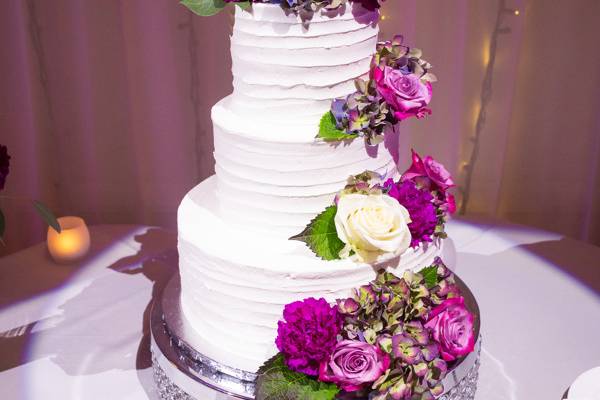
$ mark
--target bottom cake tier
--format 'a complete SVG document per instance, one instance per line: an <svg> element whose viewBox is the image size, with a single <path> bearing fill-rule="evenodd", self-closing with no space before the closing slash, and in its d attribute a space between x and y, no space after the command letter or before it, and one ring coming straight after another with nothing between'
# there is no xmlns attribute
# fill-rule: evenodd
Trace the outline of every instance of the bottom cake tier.
<svg viewBox="0 0 600 400"><path fill-rule="evenodd" d="M348 296L353 289L370 281L375 277L377 268L368 264L359 264L349 259L332 261L324 261L315 256L302 242L289 240L285 234L252 231L249 227L237 226L223 219L220 214L216 178L211 177L197 186L186 195L178 210L178 244L181 281L181 307L189 328L197 338L195 346L201 353L228 367L254 372L268 359L276 353L274 342L277 332L277 323L286 304L309 297L324 298L329 302ZM409 250L399 256L389 259L377 266L399 275L406 270L418 270L429 265L440 255L452 267L452 243L447 239Z"/></svg>
<svg viewBox="0 0 600 400"><path fill-rule="evenodd" d="M197 350L194 345L199 339L195 329L191 327L184 317L180 304L181 287L179 277L175 277L167 286L161 297L154 302L151 317L151 347L155 382L157 386L159 397L164 400L213 400L254 399L256 373L229 367L214 360ZM456 276L457 282L467 305L474 315L474 334L477 339L473 351L466 356L455 361L451 364L443 381L444 391L437 399L442 400L474 400L477 385L481 345L479 308L475 299L466 285Z"/></svg>

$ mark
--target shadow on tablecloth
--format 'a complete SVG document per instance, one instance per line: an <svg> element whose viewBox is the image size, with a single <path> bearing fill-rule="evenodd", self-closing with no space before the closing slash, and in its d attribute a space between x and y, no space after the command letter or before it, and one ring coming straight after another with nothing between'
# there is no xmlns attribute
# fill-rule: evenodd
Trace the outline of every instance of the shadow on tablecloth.
<svg viewBox="0 0 600 400"><path fill-rule="evenodd" d="M580 373L596 365L600 357L600 347L593 345L600 332L599 312L600 308L600 248L568 238L512 245L510 240L497 240L498 246L470 246L466 249L459 249L457 256L457 272L473 291L481 308L483 344L482 361L477 399L562 399L566 389Z"/></svg>
<svg viewBox="0 0 600 400"><path fill-rule="evenodd" d="M135 241L141 244L141 248L137 254L117 261L108 268L124 274L142 274L153 283L151 299L144 310L142 318L142 330L143 336L140 342L136 359L136 370L150 368L152 364L150 349L150 319L151 307L154 300L159 298L166 285L177 270L178 262L177 242L172 233L157 229L150 229L142 235L135 236ZM148 252L152 253L157 247L168 247L166 251L148 258Z"/></svg>
<svg viewBox="0 0 600 400"><path fill-rule="evenodd" d="M113 370L143 370L151 366L149 318L151 303L160 293L173 274L177 272L178 260L176 246L176 233L157 228L150 228L135 236L134 240L139 244L139 250L134 254L120 259L107 266L87 265L66 267L49 264L29 268L25 265L29 281L25 282L26 294L31 300L45 293L72 285L70 279L87 268L94 270L91 277L82 280L72 289L80 292L57 305L58 315L21 325L0 334L0 372L46 357L70 375L88 375ZM147 297L147 285L138 279L134 281L120 279L115 273L142 276L152 283L151 298ZM101 246L89 256L88 264L98 264L94 259L109 247L110 243ZM131 359L131 344L138 343L135 361ZM16 300L26 301L27 297L19 290ZM139 322L133 324L130 318L136 318ZM24 280L19 275L15 281ZM146 304L143 308L137 304Z"/></svg>
<svg viewBox="0 0 600 400"><path fill-rule="evenodd" d="M541 258L568 275L600 296L600 248L596 246L572 239L568 238L563 238L556 241L546 241L519 246L524 250Z"/></svg>

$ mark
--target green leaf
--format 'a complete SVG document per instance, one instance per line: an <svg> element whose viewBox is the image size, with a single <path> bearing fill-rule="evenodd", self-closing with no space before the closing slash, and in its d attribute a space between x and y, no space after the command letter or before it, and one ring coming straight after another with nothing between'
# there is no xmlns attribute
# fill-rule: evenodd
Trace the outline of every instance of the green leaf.
<svg viewBox="0 0 600 400"><path fill-rule="evenodd" d="M241 9L245 10L249 10L251 7L251 2L249 1L245 1L241 2L236 2L235 4L241 8Z"/></svg>
<svg viewBox="0 0 600 400"><path fill-rule="evenodd" d="M61 233L61 228L55 216L45 205L38 201L34 199L33 204L36 210L43 220L58 233Z"/></svg>
<svg viewBox="0 0 600 400"><path fill-rule="evenodd" d="M269 360L259 369L256 384L255 400L333 400L339 391L335 384L320 382L315 379L303 374L292 371L286 366L283 355L280 353Z"/></svg>
<svg viewBox="0 0 600 400"><path fill-rule="evenodd" d="M438 272L437 274L438 269L438 265L431 265L419 271L419 272L423 277L427 288L431 288L437 285L439 281Z"/></svg>
<svg viewBox="0 0 600 400"><path fill-rule="evenodd" d="M5 217L1 209L0 210L0 244L4 244L3 240L3 236L5 231Z"/></svg>
<svg viewBox="0 0 600 400"><path fill-rule="evenodd" d="M337 206L333 205L327 208L320 214L315 217L308 225L304 231L297 235L290 238L290 240L297 240L305 242L308 246L316 255L325 260L331 260L340 259L339 253L344 248L345 244L340 239L337 233L334 220L337 210Z"/></svg>
<svg viewBox="0 0 600 400"><path fill-rule="evenodd" d="M359 135L353 134L348 134L341 130L337 129L334 115L330 111L323 115L320 121L319 130L317 137L322 139L326 141L338 141L352 139L356 138Z"/></svg>
<svg viewBox="0 0 600 400"><path fill-rule="evenodd" d="M226 3L222 0L181 0L180 3L196 14L202 16L209 16L214 15L221 11L225 7Z"/></svg>

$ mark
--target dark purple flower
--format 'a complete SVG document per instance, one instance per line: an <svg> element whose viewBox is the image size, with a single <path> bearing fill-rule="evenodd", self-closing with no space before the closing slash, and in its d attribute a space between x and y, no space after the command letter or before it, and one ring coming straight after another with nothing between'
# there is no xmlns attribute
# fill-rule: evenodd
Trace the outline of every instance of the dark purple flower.
<svg viewBox="0 0 600 400"><path fill-rule="evenodd" d="M437 219L436 208L432 201L433 197L429 191L425 190L419 189L414 182L408 181L395 183L392 179L388 179L383 186L389 190L388 195L394 198L408 210L411 221L408 225L412 237L411 246L415 247L424 242L432 242L436 226L438 222Z"/></svg>
<svg viewBox="0 0 600 400"><path fill-rule="evenodd" d="M365 9L370 10L376 10L381 7L381 2L385 1L383 0L358 0L358 4L359 2Z"/></svg>
<svg viewBox="0 0 600 400"><path fill-rule="evenodd" d="M284 356L287 365L291 370L313 376L318 376L320 363L329 358L337 343L337 336L341 331L342 320L335 306L330 306L325 299L308 298L302 301L293 302L285 306L283 313L284 321L278 322L278 335L276 341L277 348Z"/></svg>
<svg viewBox="0 0 600 400"><path fill-rule="evenodd" d="M4 189L5 184L6 180L9 170L10 163L9 161L11 157L9 155L6 146L0 144L0 190Z"/></svg>

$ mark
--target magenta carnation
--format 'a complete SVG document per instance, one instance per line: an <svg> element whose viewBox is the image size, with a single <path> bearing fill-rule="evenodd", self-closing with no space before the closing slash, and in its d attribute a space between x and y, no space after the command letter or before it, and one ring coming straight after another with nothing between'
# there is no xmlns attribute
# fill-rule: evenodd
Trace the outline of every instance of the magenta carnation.
<svg viewBox="0 0 600 400"><path fill-rule="evenodd" d="M0 145L0 191L4 188L7 176L9 172L10 158L9 153L8 155L7 147L3 145Z"/></svg>
<svg viewBox="0 0 600 400"><path fill-rule="evenodd" d="M336 346L338 335L341 329L342 321L336 307L330 306L325 299L308 298L302 301L296 301L285 306L283 313L284 321L279 321L276 342L277 347L284 356L287 365L291 370L313 376L318 376L320 363L328 358Z"/></svg>
<svg viewBox="0 0 600 400"><path fill-rule="evenodd" d="M438 222L437 219L436 208L432 201L433 197L429 191L420 189L411 181L400 182L396 183L389 179L384 183L384 187L389 190L388 195L396 199L403 206L408 210L411 221L408 225L412 237L410 246L415 247L424 242L432 242L436 226Z"/></svg>

